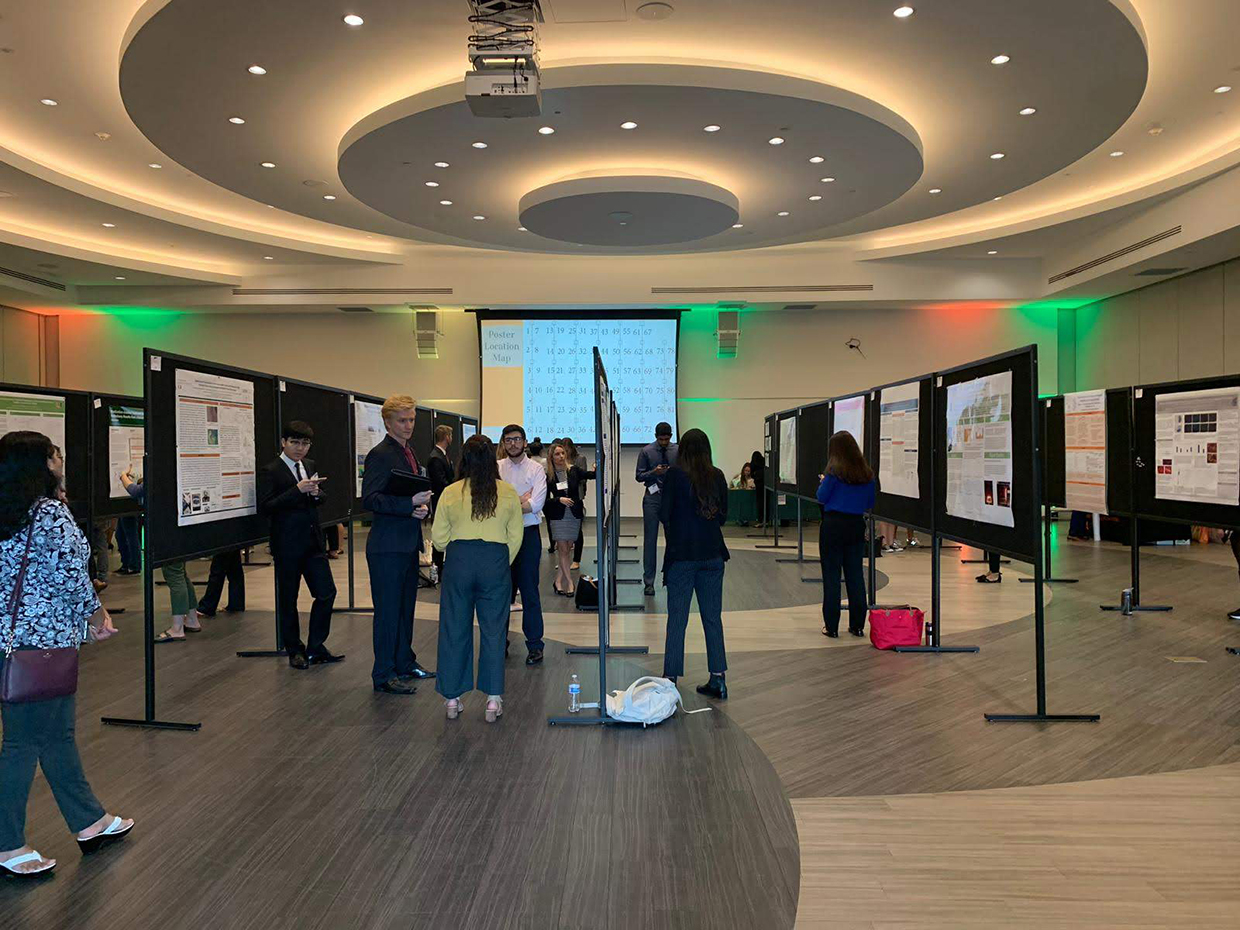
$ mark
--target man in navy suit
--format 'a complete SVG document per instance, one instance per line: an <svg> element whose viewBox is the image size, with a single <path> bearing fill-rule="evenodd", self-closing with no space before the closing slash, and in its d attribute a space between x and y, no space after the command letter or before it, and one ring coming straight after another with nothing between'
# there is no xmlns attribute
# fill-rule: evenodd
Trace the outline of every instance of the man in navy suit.
<svg viewBox="0 0 1240 930"><path fill-rule="evenodd" d="M412 646L413 630L419 575L419 557L422 547L422 520L429 514L430 490L404 498L385 493L387 482L395 469L421 475L421 469L410 443L416 418L416 401L408 395L392 395L383 403L382 414L388 435L367 454L364 465L362 492L363 506L374 515L366 549L374 611L373 630L374 663L371 675L375 691L393 694L415 694L414 681L435 676L417 663Z"/></svg>

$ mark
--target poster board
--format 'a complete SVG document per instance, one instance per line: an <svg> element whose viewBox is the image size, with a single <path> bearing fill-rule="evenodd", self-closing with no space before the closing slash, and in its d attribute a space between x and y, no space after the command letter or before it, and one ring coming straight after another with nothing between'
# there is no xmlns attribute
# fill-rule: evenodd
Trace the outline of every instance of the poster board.
<svg viewBox="0 0 1240 930"><path fill-rule="evenodd" d="M780 453L778 460L778 486L782 489L797 492L797 413L794 411L780 416L778 423Z"/></svg>
<svg viewBox="0 0 1240 930"><path fill-rule="evenodd" d="M327 478L320 486L325 499L318 508L317 515L321 526L343 522L348 518L353 502L353 483L351 421L349 395L345 391L290 379L278 379L278 423L281 429L291 420L304 420L314 432L313 444L308 454L318 474ZM278 446L265 458L260 448L259 468L280 453Z"/></svg>
<svg viewBox="0 0 1240 930"><path fill-rule="evenodd" d="M815 501L820 480L818 476L826 470L827 448L831 433L831 409L829 401L821 401L801 408L798 418L797 463L797 491L800 496Z"/></svg>
<svg viewBox="0 0 1240 930"><path fill-rule="evenodd" d="M1037 374L1036 346L1030 346L935 374L934 512L936 529L946 537L1030 562L1040 557L1042 480L1035 481L1037 448L1040 443L1035 419ZM1005 388L1011 399L1007 431L1010 438L1010 506L1011 526L948 511L948 447L949 417L956 416L952 429L958 433L965 427L983 426L983 443L996 414L996 398ZM989 516L1000 508L997 486L991 504L986 504L983 496L973 511L979 516ZM971 434L967 441L960 435L960 447L976 441ZM985 385L969 384L987 378ZM966 411L971 422L961 422ZM989 480L997 482L997 476L993 471ZM954 402L949 410L949 395ZM990 449L990 455L1002 450Z"/></svg>
<svg viewBox="0 0 1240 930"><path fill-rule="evenodd" d="M91 479L95 519L140 514L143 506L125 491L119 479L119 472L129 466L136 478L142 475L145 440L145 408L143 398L134 396L95 394L90 404L92 440L96 451L91 460Z"/></svg>
<svg viewBox="0 0 1240 930"><path fill-rule="evenodd" d="M894 388L903 388L886 395L889 404L896 404L907 413L909 407L907 387L915 386L917 393L917 438L916 465L917 497L889 492L880 477L877 487L874 511L875 518L893 522L925 532L931 532L934 509L933 448L935 419L933 410L934 398L934 378L926 375L916 379L876 388L872 393L876 396L870 406L867 428L872 438L867 455L872 465L881 464L882 456L884 391ZM887 417L893 416L895 411L888 405ZM876 476L881 469L875 468Z"/></svg>
<svg viewBox="0 0 1240 930"><path fill-rule="evenodd" d="M1064 396L1040 398L1038 408L1042 447L1042 466L1044 505L1064 508L1068 506L1066 496L1066 469Z"/></svg>
<svg viewBox="0 0 1240 930"><path fill-rule="evenodd" d="M354 512L362 512L361 497L362 479L366 457L372 448L384 439L386 433L381 414L383 399L373 395L354 394L351 407L352 439L351 447L353 457L351 470L354 487Z"/></svg>
<svg viewBox="0 0 1240 930"><path fill-rule="evenodd" d="M253 417L249 441L257 458L259 449L271 451L279 444L276 420L276 379L270 375L191 358L167 354L147 347L144 351L147 473L145 477L146 497L146 530L153 566L260 543L268 537L268 521L255 513L244 513L184 525L180 523L182 493L178 488L178 373L219 378L248 385ZM183 392L188 379L181 378Z"/></svg>
<svg viewBox="0 0 1240 930"><path fill-rule="evenodd" d="M833 432L847 431L851 433L864 453L867 452L866 420L868 395L864 393L856 395L836 398L832 401L833 416L832 425Z"/></svg>
<svg viewBox="0 0 1240 930"><path fill-rule="evenodd" d="M1108 512L1112 515L1130 515L1133 506L1132 489L1133 454L1132 419L1132 387L1112 388L1106 391L1107 467L1108 482L1107 491Z"/></svg>
<svg viewBox="0 0 1240 930"><path fill-rule="evenodd" d="M80 522L89 519L91 482L90 467L90 395L85 392L25 385L0 383L0 435L13 431L30 430L48 436L54 444L60 447L65 460L64 472L66 493L71 511Z"/></svg>
<svg viewBox="0 0 1240 930"><path fill-rule="evenodd" d="M436 411L430 408L418 406L413 434L410 442L420 467L425 470L433 444L433 435L436 422Z"/></svg>
<svg viewBox="0 0 1240 930"><path fill-rule="evenodd" d="M1069 393L1062 398L1064 484L1063 505L1069 509L1102 514L1107 513L1107 430L1106 390ZM1052 438L1058 442L1058 434Z"/></svg>
<svg viewBox="0 0 1240 930"><path fill-rule="evenodd" d="M478 432L478 421L474 418L463 416L461 418L461 433L460 440L462 444Z"/></svg>

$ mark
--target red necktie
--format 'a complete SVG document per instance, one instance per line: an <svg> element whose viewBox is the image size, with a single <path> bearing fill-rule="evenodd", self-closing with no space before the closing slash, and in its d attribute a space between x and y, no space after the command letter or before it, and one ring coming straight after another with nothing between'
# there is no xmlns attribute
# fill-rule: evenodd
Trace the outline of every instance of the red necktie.
<svg viewBox="0 0 1240 930"><path fill-rule="evenodd" d="M412 473L416 475L420 474L416 458L411 448L407 445L403 446L403 451L408 462Z"/></svg>

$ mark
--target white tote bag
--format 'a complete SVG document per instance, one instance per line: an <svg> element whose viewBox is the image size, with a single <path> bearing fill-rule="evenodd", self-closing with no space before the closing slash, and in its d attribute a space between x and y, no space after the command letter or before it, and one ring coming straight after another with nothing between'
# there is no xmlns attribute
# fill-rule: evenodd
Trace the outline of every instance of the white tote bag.
<svg viewBox="0 0 1240 930"><path fill-rule="evenodd" d="M658 723L673 715L683 700L675 684L666 678L647 676L636 680L627 689L610 693L606 700L608 715L617 720L625 722L640 723L644 726Z"/></svg>

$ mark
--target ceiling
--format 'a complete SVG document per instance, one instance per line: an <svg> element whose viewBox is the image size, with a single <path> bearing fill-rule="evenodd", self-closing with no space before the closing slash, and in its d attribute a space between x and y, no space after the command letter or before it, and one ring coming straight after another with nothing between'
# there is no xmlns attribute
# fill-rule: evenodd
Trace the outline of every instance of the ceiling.
<svg viewBox="0 0 1240 930"><path fill-rule="evenodd" d="M0 264L21 271L57 263L69 308L79 287L124 286L128 301L141 302L141 287L175 285L385 286L391 291L453 268L454 299L465 304L503 291L489 275L507 273L512 255L545 290L544 304L585 301L567 262L614 255L617 288L633 274L624 257L657 259L659 281L701 280L726 266L734 281L756 282L778 256L781 280L817 281L828 266L844 280L882 280L882 263L917 254L919 263L937 263L934 299L942 299L955 262L989 255L1038 262L1070 241L1086 241L1118 216L1139 224L1143 207L1240 163L1240 92L1212 92L1240 79L1240 5L1231 0L1193 0L1191 12L1163 0L911 0L914 16L894 18L895 0L769 1L672 0L670 18L641 19L632 0L545 0L540 45L545 90L541 117L508 120L475 118L462 98L468 7L462 0L212 0L61 0L53 5L0 0ZM917 299L918 280L902 273L874 292L901 301ZM341 22L347 11L365 16L360 28Z"/></svg>

